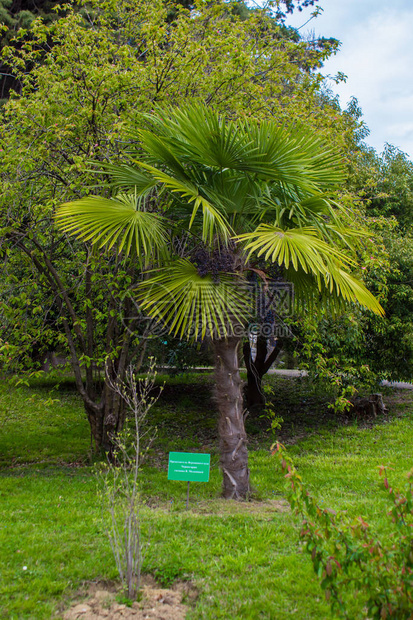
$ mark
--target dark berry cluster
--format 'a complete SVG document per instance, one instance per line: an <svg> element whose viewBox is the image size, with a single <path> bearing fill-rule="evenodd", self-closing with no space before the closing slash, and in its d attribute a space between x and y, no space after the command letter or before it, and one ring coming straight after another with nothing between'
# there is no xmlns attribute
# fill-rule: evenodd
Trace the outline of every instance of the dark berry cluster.
<svg viewBox="0 0 413 620"><path fill-rule="evenodd" d="M269 310L266 314L264 318L264 322L272 324L275 322L275 313L271 310Z"/></svg>
<svg viewBox="0 0 413 620"><path fill-rule="evenodd" d="M265 271L267 276L271 281L276 282L285 282L283 269L279 265L270 263L265 265Z"/></svg>
<svg viewBox="0 0 413 620"><path fill-rule="evenodd" d="M192 260L195 265L200 276L203 277L210 275L215 283L219 283L219 274L225 272L232 272L234 268L234 257L231 251L225 248L220 248L212 251L204 247L196 249L193 253Z"/></svg>

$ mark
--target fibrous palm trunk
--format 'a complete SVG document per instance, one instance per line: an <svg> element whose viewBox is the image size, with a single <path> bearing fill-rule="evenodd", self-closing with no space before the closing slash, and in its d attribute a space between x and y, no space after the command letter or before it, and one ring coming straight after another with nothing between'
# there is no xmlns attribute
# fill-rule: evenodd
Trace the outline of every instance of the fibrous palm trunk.
<svg viewBox="0 0 413 620"><path fill-rule="evenodd" d="M223 496L228 499L247 499L250 490L247 443L247 436L245 431L243 406L242 383L239 372L238 350L242 339L234 336L230 336L225 339L219 339L214 342L215 364L215 395L219 411L220 462L223 473Z"/></svg>

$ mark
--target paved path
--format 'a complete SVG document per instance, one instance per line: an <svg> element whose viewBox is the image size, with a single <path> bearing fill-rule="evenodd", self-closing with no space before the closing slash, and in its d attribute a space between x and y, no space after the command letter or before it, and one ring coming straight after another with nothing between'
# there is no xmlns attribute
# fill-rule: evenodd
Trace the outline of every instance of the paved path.
<svg viewBox="0 0 413 620"><path fill-rule="evenodd" d="M285 376L296 377L300 377L307 376L308 372L304 370L288 369L283 369L273 368L269 370L269 374L276 374ZM413 390L413 383L391 381L383 380L379 385L401 389Z"/></svg>
<svg viewBox="0 0 413 620"><path fill-rule="evenodd" d="M303 377L308 375L307 371L303 370L293 369L289 369L271 368L268 372L268 374L275 374L283 376L294 377ZM381 384L382 386L391 387L398 389L402 389L413 390L413 383L382 380ZM192 370L204 370L213 371L213 367L199 367ZM241 372L246 372L246 368L240 368Z"/></svg>
<svg viewBox="0 0 413 620"><path fill-rule="evenodd" d="M392 387L399 389L402 389L413 390L413 385L412 383L402 382L392 382L385 380L381 381L381 385L385 386Z"/></svg>

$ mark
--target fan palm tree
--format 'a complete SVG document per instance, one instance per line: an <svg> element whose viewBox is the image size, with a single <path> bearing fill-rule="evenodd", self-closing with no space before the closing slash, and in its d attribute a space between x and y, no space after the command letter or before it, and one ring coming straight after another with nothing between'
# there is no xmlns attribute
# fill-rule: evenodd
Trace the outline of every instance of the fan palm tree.
<svg viewBox="0 0 413 620"><path fill-rule="evenodd" d="M114 194L110 200L94 196L60 206L56 214L57 223L63 230L100 246L116 246L119 252L134 253L147 274L136 290L136 298L146 313L167 325L170 332L180 338L211 339L215 357L216 398L219 411L219 430L224 497L245 498L250 490L242 391L238 357L244 329L252 310L244 279L254 255L278 266L286 280L295 284L297 301L308 304L323 298L333 305L357 303L379 314L383 312L378 302L352 272L357 267L352 251L355 232L343 226L343 211L330 197L345 179L340 155L325 147L318 137L301 129L279 127L272 121L228 121L212 110L202 106L193 106L178 110L168 110L145 117L146 129L137 130L136 149L129 164L106 165L103 170L109 174ZM185 239L184 250L177 256L175 238Z"/></svg>

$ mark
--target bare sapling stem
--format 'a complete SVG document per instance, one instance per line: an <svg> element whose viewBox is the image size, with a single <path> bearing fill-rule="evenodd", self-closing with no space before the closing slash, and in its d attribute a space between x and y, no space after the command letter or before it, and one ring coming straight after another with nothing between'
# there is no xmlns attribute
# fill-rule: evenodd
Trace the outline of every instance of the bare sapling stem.
<svg viewBox="0 0 413 620"><path fill-rule="evenodd" d="M154 439L155 431L147 425L147 417L150 410L159 397L161 389L155 394L154 388L156 377L155 363L152 359L145 378L136 378L133 366L127 369L124 380L113 380L113 373L108 360L106 364L106 379L112 390L122 398L126 405L128 411L124 429L111 437L114 448L106 463L97 470L100 483L100 494L102 501L102 515L121 582L129 599L136 599L140 586L143 557L143 547L141 535L140 492L140 467Z"/></svg>

